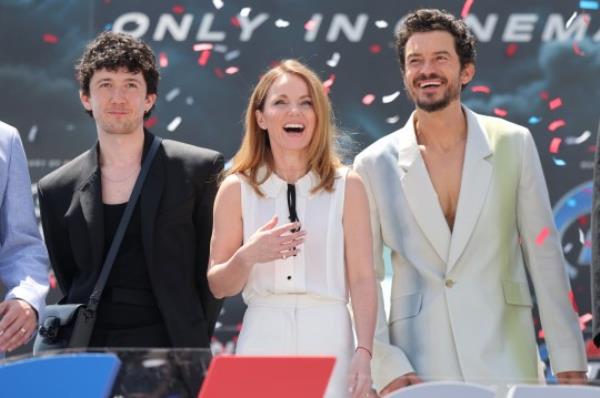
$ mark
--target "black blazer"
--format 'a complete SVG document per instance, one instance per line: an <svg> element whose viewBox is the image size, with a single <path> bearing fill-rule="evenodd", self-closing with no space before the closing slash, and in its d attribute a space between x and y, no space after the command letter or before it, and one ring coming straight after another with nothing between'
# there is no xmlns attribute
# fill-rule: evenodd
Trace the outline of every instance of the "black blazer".
<svg viewBox="0 0 600 398"><path fill-rule="evenodd" d="M207 271L212 223L212 208L217 189L218 176L223 167L223 157L218 152L164 139L148 173L139 199L143 247L149 275L156 299L174 347L208 347L222 302L213 297L208 286ZM102 193L98 155L98 143L91 149L44 177L38 184L42 225L52 267L64 296L63 303L87 303L102 266L104 245ZM150 146L152 134L145 132L144 156Z"/></svg>

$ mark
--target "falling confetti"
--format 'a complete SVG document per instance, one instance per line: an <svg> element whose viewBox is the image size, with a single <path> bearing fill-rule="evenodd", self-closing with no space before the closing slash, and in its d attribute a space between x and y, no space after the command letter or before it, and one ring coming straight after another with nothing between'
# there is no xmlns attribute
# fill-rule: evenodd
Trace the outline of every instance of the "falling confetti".
<svg viewBox="0 0 600 398"><path fill-rule="evenodd" d="M193 45L193 50L198 52L201 51L209 50L213 49L213 44L211 43L198 43Z"/></svg>
<svg viewBox="0 0 600 398"><path fill-rule="evenodd" d="M59 40L57 36L53 34L47 33L45 33L42 38L43 41L50 44L57 44Z"/></svg>
<svg viewBox="0 0 600 398"><path fill-rule="evenodd" d="M325 93L328 94L335 80L335 74L331 74L327 80L323 82L323 85Z"/></svg>
<svg viewBox="0 0 600 398"><path fill-rule="evenodd" d="M471 87L471 91L474 93L480 93L489 94L491 93L491 89L487 86L483 85L477 85L479 86L475 86Z"/></svg>
<svg viewBox="0 0 600 398"><path fill-rule="evenodd" d="M336 52L335 51L332 55L332 57L327 61L326 62L327 65L333 68L337 66L341 58L340 53Z"/></svg>
<svg viewBox="0 0 600 398"><path fill-rule="evenodd" d="M536 236L535 242L538 246L542 245L550 233L550 231L548 227L544 227L540 232L537 237Z"/></svg>
<svg viewBox="0 0 600 398"><path fill-rule="evenodd" d="M518 49L518 45L516 43L512 43L508 45L505 52L508 57L513 57L516 53Z"/></svg>
<svg viewBox="0 0 600 398"><path fill-rule="evenodd" d="M565 143L571 145L575 144L576 145L580 144L588 140L591 136L591 132L589 131L585 131L578 137L566 137L565 139Z"/></svg>
<svg viewBox="0 0 600 398"><path fill-rule="evenodd" d="M241 23L238 17L236 16L232 16L230 20L231 25L238 28L241 26Z"/></svg>
<svg viewBox="0 0 600 398"><path fill-rule="evenodd" d="M239 70L239 68L234 66L231 66L226 69L225 68L225 73L229 75L232 75L238 72Z"/></svg>
<svg viewBox="0 0 600 398"><path fill-rule="evenodd" d="M531 116L528 121L529 124L538 124L541 120L541 118L535 116Z"/></svg>
<svg viewBox="0 0 600 398"><path fill-rule="evenodd" d="M251 9L250 7L244 7L240 12L240 16L246 18L250 15Z"/></svg>
<svg viewBox="0 0 600 398"><path fill-rule="evenodd" d="M181 90L179 88L175 88L171 90L166 94L165 98L167 102L171 102L174 99L180 94Z"/></svg>
<svg viewBox="0 0 600 398"><path fill-rule="evenodd" d="M388 27L388 22L384 20L378 20L374 22L375 26L380 29L383 29Z"/></svg>
<svg viewBox="0 0 600 398"><path fill-rule="evenodd" d="M169 62L168 59L167 55L163 52L160 52L159 55L159 64L161 68L165 68L167 67Z"/></svg>
<svg viewBox="0 0 600 398"><path fill-rule="evenodd" d="M466 18L469 14L471 8L474 2L474 0L466 0L464 4L461 12L461 16L462 18Z"/></svg>
<svg viewBox="0 0 600 398"><path fill-rule="evenodd" d="M562 106L562 101L560 97L558 97L549 102L549 106L550 110L554 110Z"/></svg>
<svg viewBox="0 0 600 398"><path fill-rule="evenodd" d="M212 2L215 8L217 9L221 9L224 5L223 1L221 0L212 0Z"/></svg>
<svg viewBox="0 0 600 398"><path fill-rule="evenodd" d="M216 44L218 45L214 45L213 50L214 51L220 53L226 53L228 49L226 45L220 44Z"/></svg>
<svg viewBox="0 0 600 398"><path fill-rule="evenodd" d="M585 235L581 228L578 229L579 235L579 242L583 245L585 242Z"/></svg>
<svg viewBox="0 0 600 398"><path fill-rule="evenodd" d="M274 24L275 24L276 27L280 28L284 28L289 26L290 24L290 22L282 19L277 19Z"/></svg>
<svg viewBox="0 0 600 398"><path fill-rule="evenodd" d="M312 19L306 22L304 26L305 30L310 31L314 30L315 29L317 25L317 21Z"/></svg>
<svg viewBox="0 0 600 398"><path fill-rule="evenodd" d="M228 62L239 57L240 53L240 50L235 50L231 51L224 56L224 59Z"/></svg>
<svg viewBox="0 0 600 398"><path fill-rule="evenodd" d="M562 127L566 125L566 122L562 119L557 119L549 124L548 126L548 130L552 132L553 132Z"/></svg>
<svg viewBox="0 0 600 398"><path fill-rule="evenodd" d="M378 44L374 44L369 47L369 51L374 54L377 54L381 52L381 46Z"/></svg>
<svg viewBox="0 0 600 398"><path fill-rule="evenodd" d="M144 128L145 126L148 130L149 129L156 125L158 121L158 118L155 116L153 116L144 122Z"/></svg>
<svg viewBox="0 0 600 398"><path fill-rule="evenodd" d="M194 100L193 97L189 96L190 97L186 97L185 101L187 105L192 105L194 104Z"/></svg>
<svg viewBox="0 0 600 398"><path fill-rule="evenodd" d="M33 142L34 142L37 136L38 131L38 127L37 125L33 125L29 131L28 136L28 142L32 143Z"/></svg>
<svg viewBox="0 0 600 398"><path fill-rule="evenodd" d="M387 118L386 121L386 122L390 124L394 124L398 122L400 120L400 116L399 115L395 115L395 116Z"/></svg>
<svg viewBox="0 0 600 398"><path fill-rule="evenodd" d="M550 145L549 152L554 154L558 153L560 145L562 141L562 139L558 137L554 137L551 142Z"/></svg>
<svg viewBox="0 0 600 398"><path fill-rule="evenodd" d="M578 44L577 42L573 42L573 50L576 55L581 56L585 56L585 53L581 49Z"/></svg>
<svg viewBox="0 0 600 398"><path fill-rule="evenodd" d="M389 95L387 95L382 97L382 102L386 104L389 103L393 102L400 94L400 91L397 91Z"/></svg>
<svg viewBox="0 0 600 398"><path fill-rule="evenodd" d="M214 69L214 73L217 77L221 79L225 77L225 72L220 68L218 67Z"/></svg>
<svg viewBox="0 0 600 398"><path fill-rule="evenodd" d="M568 29L571 25L575 19L577 17L578 13L576 10L567 21L565 25L565 28Z"/></svg>
<svg viewBox="0 0 600 398"><path fill-rule="evenodd" d="M561 167L566 165L566 162L563 160L558 158L552 157L552 159L555 165Z"/></svg>
<svg viewBox="0 0 600 398"><path fill-rule="evenodd" d="M371 105L374 101L375 100L375 96L372 94L368 94L364 96L362 100L362 103L367 106Z"/></svg>
<svg viewBox="0 0 600 398"><path fill-rule="evenodd" d="M544 91L543 91L539 93L540 98L545 101L547 101L549 99L549 95L548 92Z"/></svg>
<svg viewBox="0 0 600 398"><path fill-rule="evenodd" d="M209 50L204 50L206 51L202 51L198 59L198 64L202 66L205 66L207 63L211 55L211 51Z"/></svg>
<svg viewBox="0 0 600 398"><path fill-rule="evenodd" d="M172 8L172 12L175 14L182 14L185 10L185 8L183 6L179 5L174 5Z"/></svg>
<svg viewBox="0 0 600 398"><path fill-rule="evenodd" d="M182 121L182 118L179 116L177 116L168 124L167 129L170 132L172 132L178 128Z"/></svg>
<svg viewBox="0 0 600 398"><path fill-rule="evenodd" d="M598 1L587 1L581 0L580 3L579 7L582 9L594 10L598 10L600 8L599 5Z"/></svg>
<svg viewBox="0 0 600 398"><path fill-rule="evenodd" d="M573 248L573 244L569 242L570 243L567 243L563 249L564 254L568 254L572 249Z"/></svg>
<svg viewBox="0 0 600 398"><path fill-rule="evenodd" d="M505 109L501 108L494 108L494 114L500 117L504 117L508 115L508 113Z"/></svg>

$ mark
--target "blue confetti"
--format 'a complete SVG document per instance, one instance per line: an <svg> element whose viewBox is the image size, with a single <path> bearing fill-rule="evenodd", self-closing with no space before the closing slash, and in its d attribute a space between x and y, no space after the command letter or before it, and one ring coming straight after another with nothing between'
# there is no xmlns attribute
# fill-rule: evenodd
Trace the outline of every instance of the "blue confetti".
<svg viewBox="0 0 600 398"><path fill-rule="evenodd" d="M599 1L595 1L584 0L580 1L580 8L583 9L593 10L597 10L600 8L598 2Z"/></svg>
<svg viewBox="0 0 600 398"><path fill-rule="evenodd" d="M564 160L556 158L552 157L554 158L552 158L555 164L555 165L560 166L565 166L566 164L566 162Z"/></svg>
<svg viewBox="0 0 600 398"><path fill-rule="evenodd" d="M574 199L572 198L568 200L566 204L567 204L567 206L574 208L577 206L577 201Z"/></svg>
<svg viewBox="0 0 600 398"><path fill-rule="evenodd" d="M106 31L111 31L112 29L112 23L108 23L103 27L103 31L108 32Z"/></svg>
<svg viewBox="0 0 600 398"><path fill-rule="evenodd" d="M542 119L535 116L531 116L529 119L528 123L531 124L538 124L541 120Z"/></svg>

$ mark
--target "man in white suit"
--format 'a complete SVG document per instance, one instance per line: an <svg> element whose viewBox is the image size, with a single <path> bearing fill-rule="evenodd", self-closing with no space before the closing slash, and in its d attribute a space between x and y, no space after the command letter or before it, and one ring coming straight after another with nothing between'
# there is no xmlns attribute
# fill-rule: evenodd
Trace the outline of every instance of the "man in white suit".
<svg viewBox="0 0 600 398"><path fill-rule="evenodd" d="M26 343L36 330L39 312L43 310L48 289L48 258L46 249L40 235L34 213L30 177L23 147L17 129L0 121L0 279L8 291L4 301L0 301L0 355L7 351L11 351Z"/></svg>
<svg viewBox="0 0 600 398"><path fill-rule="evenodd" d="M545 182L535 144L527 129L501 119L478 115L460 104L460 90L473 79L475 71L475 41L465 22L439 10L418 10L405 18L398 33L397 46L405 87L416 108L403 128L377 141L357 156L354 166L365 182L370 201L375 259L378 275L383 280L382 245L391 248L393 269L390 318L386 321L380 293L378 324L372 367L375 384L382 395L404 386L427 380L451 379L491 384L537 381L540 365L531 313L532 303L526 276L526 267L533 283L553 370L561 383L585 382L586 360L577 318L568 299L569 282L565 272L561 244L554 225Z"/></svg>

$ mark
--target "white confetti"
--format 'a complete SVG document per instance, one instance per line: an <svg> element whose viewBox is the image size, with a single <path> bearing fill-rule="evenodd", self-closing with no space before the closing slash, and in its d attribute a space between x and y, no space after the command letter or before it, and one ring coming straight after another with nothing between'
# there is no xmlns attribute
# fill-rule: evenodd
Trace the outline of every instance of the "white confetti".
<svg viewBox="0 0 600 398"><path fill-rule="evenodd" d="M34 142L38 132L38 127L37 125L33 125L30 129L28 135L28 141L31 142L29 143Z"/></svg>
<svg viewBox="0 0 600 398"><path fill-rule="evenodd" d="M166 94L165 98L167 102L171 102L174 99L180 94L181 90L179 88L175 88L171 90Z"/></svg>
<svg viewBox="0 0 600 398"><path fill-rule="evenodd" d="M387 21L383 20L378 20L374 23L377 28L383 29L388 27L388 25Z"/></svg>
<svg viewBox="0 0 600 398"><path fill-rule="evenodd" d="M282 19L277 19L275 22L275 26L279 28L284 28L289 26L290 24L290 22Z"/></svg>
<svg viewBox="0 0 600 398"><path fill-rule="evenodd" d="M390 124L394 124L398 122L400 120L400 116L399 115L395 115L395 116L387 118L386 121L386 122Z"/></svg>
<svg viewBox="0 0 600 398"><path fill-rule="evenodd" d="M222 44L217 44L219 45L215 45L213 48L214 51L220 53L226 53L228 48L227 46Z"/></svg>
<svg viewBox="0 0 600 398"><path fill-rule="evenodd" d="M341 53L335 52L331 55L333 56L327 61L326 60L327 65L333 68L337 66L341 57L340 54Z"/></svg>
<svg viewBox="0 0 600 398"><path fill-rule="evenodd" d="M187 105L192 105L194 104L194 100L193 97L189 96L190 97L187 97L185 101Z"/></svg>
<svg viewBox="0 0 600 398"><path fill-rule="evenodd" d="M581 229L577 230L579 231L579 240L582 245L586 244L585 243L585 236L582 230Z"/></svg>
<svg viewBox="0 0 600 398"><path fill-rule="evenodd" d="M233 50L226 54L225 53L224 59L229 62L230 61L240 56L240 51L238 50Z"/></svg>
<svg viewBox="0 0 600 398"><path fill-rule="evenodd" d="M173 132L180 124L182 120L183 119L179 116L177 116L168 124L167 129L169 132Z"/></svg>
<svg viewBox="0 0 600 398"><path fill-rule="evenodd" d="M569 243L566 244L563 249L564 254L568 254L572 249L573 248L573 244L569 242Z"/></svg>
<svg viewBox="0 0 600 398"><path fill-rule="evenodd" d="M249 7L244 7L240 12L240 16L246 18L248 17L251 11L251 8Z"/></svg>
<svg viewBox="0 0 600 398"><path fill-rule="evenodd" d="M223 1L221 0L212 0L212 2L215 8L217 9L221 9L224 5Z"/></svg>
<svg viewBox="0 0 600 398"><path fill-rule="evenodd" d="M577 16L578 12L576 10L571 16L566 23L565 28L568 29L571 25Z"/></svg>
<svg viewBox="0 0 600 398"><path fill-rule="evenodd" d="M196 51L201 51L210 50L214 47L212 43L197 43L193 45L193 50Z"/></svg>
<svg viewBox="0 0 600 398"><path fill-rule="evenodd" d="M397 91L389 95L387 95L382 97L382 102L386 104L392 102L400 95L400 91Z"/></svg>
<svg viewBox="0 0 600 398"><path fill-rule="evenodd" d="M591 132L589 131L584 131L579 137L575 137L571 136L565 138L565 143L569 145L577 144L576 145L583 143L591 137Z"/></svg>

